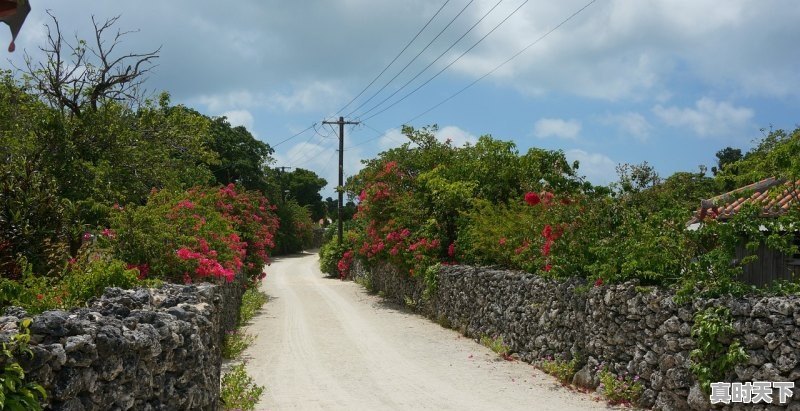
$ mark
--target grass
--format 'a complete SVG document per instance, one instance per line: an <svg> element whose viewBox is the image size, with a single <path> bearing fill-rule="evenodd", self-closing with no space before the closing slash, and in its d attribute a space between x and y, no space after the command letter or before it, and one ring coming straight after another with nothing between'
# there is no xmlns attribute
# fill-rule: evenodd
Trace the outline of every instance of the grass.
<svg viewBox="0 0 800 411"><path fill-rule="evenodd" d="M255 287L251 287L246 290L242 298L241 308L240 306L239 324L243 325L249 322L256 315L263 305L268 302L268 296L264 293L260 291Z"/></svg>
<svg viewBox="0 0 800 411"><path fill-rule="evenodd" d="M570 361L566 361L559 358L548 357L541 362L540 367L543 371L557 378L564 384L570 384L577 370L576 370L578 362L576 358L574 358Z"/></svg>
<svg viewBox="0 0 800 411"><path fill-rule="evenodd" d="M241 354L254 340L254 336L244 333L237 329L238 330L229 331L225 337L222 348L222 355L224 359L233 359L238 358Z"/></svg>
<svg viewBox="0 0 800 411"><path fill-rule="evenodd" d="M482 335L480 339L480 343L485 346L491 349L492 351L505 358L508 358L510 351L510 347L504 343L502 336L490 337L486 335Z"/></svg>

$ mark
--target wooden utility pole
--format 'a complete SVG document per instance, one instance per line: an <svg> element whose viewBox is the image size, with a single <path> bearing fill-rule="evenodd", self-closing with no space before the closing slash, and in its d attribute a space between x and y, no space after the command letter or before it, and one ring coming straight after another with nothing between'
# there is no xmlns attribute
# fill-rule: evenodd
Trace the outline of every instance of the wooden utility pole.
<svg viewBox="0 0 800 411"><path fill-rule="evenodd" d="M323 124L339 124L339 158L338 189L337 187L338 195L338 208L337 212L338 220L338 245L343 244L343 218L342 214L343 208L343 187L344 183L343 179L344 141L344 126L347 124L358 124L361 122L353 121L345 121L341 115L337 121L322 121Z"/></svg>

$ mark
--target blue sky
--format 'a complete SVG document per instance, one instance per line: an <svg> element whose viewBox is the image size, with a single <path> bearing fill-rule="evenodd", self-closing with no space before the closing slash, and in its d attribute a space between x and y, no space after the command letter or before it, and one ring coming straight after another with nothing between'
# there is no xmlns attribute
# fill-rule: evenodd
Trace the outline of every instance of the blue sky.
<svg viewBox="0 0 800 411"><path fill-rule="evenodd" d="M581 172L596 184L614 181L616 163L649 161L664 176L715 164L714 152L729 145L747 150L765 127L793 129L800 123L800 25L800 6L793 0L730 1L676 0L597 0L567 23L490 76L442 106L415 120L411 125L439 124L439 138L471 143L484 134L516 142L521 152L533 147L563 150L570 159L581 161ZM45 35L46 8L58 17L65 33L88 37L92 14L101 19L120 14L119 28L140 30L125 38L125 51L144 51L162 47L159 63L147 82L148 89L170 91L174 100L210 115L226 115L232 123L246 126L260 139L272 145L324 119L330 119L395 57L446 0L321 0L287 1L242 0L222 3L205 0L138 1L32 0L33 10L17 42L17 52L0 62L0 67L21 66L25 51L36 60ZM512 15L475 48L408 99L346 132L346 175L358 172L360 160L403 142L398 127L479 78L585 6L589 0L503 0L452 49L445 51L497 3L493 0L450 0L422 33L353 108L392 77L463 8L463 12L413 64L353 118L402 85L440 55L445 55L395 97L402 96L458 57L507 16ZM312 169L333 184L336 180L336 141L330 128L318 127L276 147L276 165ZM324 194L333 195L331 183Z"/></svg>

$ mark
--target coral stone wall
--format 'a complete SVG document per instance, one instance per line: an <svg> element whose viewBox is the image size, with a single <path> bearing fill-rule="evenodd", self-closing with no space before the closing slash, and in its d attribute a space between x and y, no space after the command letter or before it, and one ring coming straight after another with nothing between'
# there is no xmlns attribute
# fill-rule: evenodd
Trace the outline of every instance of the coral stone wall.
<svg viewBox="0 0 800 411"><path fill-rule="evenodd" d="M22 363L30 378L42 384L48 393L48 408L56 410L218 410L221 357L220 352L221 340L231 316L238 312L241 296L236 282L221 286L208 284L190 285L166 285L159 289L124 290L110 287L103 296L84 308L68 311L48 311L34 317L30 328L33 359ZM0 339L15 333L17 321L28 315L18 308L11 307L0 320Z"/></svg>
<svg viewBox="0 0 800 411"><path fill-rule="evenodd" d="M640 376L646 388L639 405L662 410L711 409L708 396L703 394L690 369L689 353L696 345L690 334L695 313L711 306L727 306L731 311L736 338L740 340L750 356L749 362L737 366L730 381L794 381L796 388L792 402L776 407L800 410L800 297L736 298L697 300L690 304L677 305L667 290L639 288L632 284L592 287L580 279L564 280L546 279L533 274L466 266L443 266L438 275L436 292L426 301L420 300L424 287L421 280L410 280L386 263L368 270L358 262L354 266L355 278L361 277L388 297L402 302L409 298L418 301L417 307L430 317L471 337L500 336L522 360L533 363L549 356L560 356L568 360L577 355L583 366L574 379L575 384L597 387L596 366L602 362L617 372ZM724 409L762 409L742 404Z"/></svg>

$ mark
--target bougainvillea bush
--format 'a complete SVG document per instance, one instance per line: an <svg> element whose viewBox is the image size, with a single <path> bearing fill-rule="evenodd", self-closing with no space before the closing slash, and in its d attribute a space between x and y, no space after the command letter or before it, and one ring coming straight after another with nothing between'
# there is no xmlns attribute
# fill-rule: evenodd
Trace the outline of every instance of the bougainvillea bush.
<svg viewBox="0 0 800 411"><path fill-rule="evenodd" d="M568 164L563 152L533 148L523 154L513 144L484 136L474 143L458 147L437 138L435 127L416 130L407 126L403 131L410 142L380 154L347 182L348 194L358 200L358 210L341 246L326 245L321 253L323 270L333 276L346 277L355 259L369 264L386 260L407 273L410 281L419 281L434 263L490 265L527 271L555 277L580 276L595 285L633 280L643 285L675 286L684 295L742 294L754 290L738 281L745 265L756 257L736 258L736 246L746 244L752 253L761 243L791 256L797 252L793 231L785 228L800 226L797 205L775 220L759 218L759 210L743 207L735 218L722 222L709 218L696 230L687 230L687 223L702 198L710 198L723 190L734 168L726 167L718 178L706 176L704 167L697 173L679 172L662 180L648 164L618 166L619 181L606 187L593 186L578 175L578 163ZM783 146L800 147L800 131L770 139L741 161L750 162L763 151L780 152ZM795 182L800 172L789 166L783 173L767 168L758 177L777 175ZM796 284L782 291L800 289Z"/></svg>
<svg viewBox="0 0 800 411"><path fill-rule="evenodd" d="M141 276L152 276L169 281L187 283L199 280L218 279L231 282L238 271L243 271L251 279L263 278L263 267L269 261L268 252L274 245L274 233L278 226L278 221L266 199L255 193L238 190L232 184L218 189L192 189L185 192L153 191L146 205L128 208L116 207L111 219L112 245L117 256L139 270Z"/></svg>

